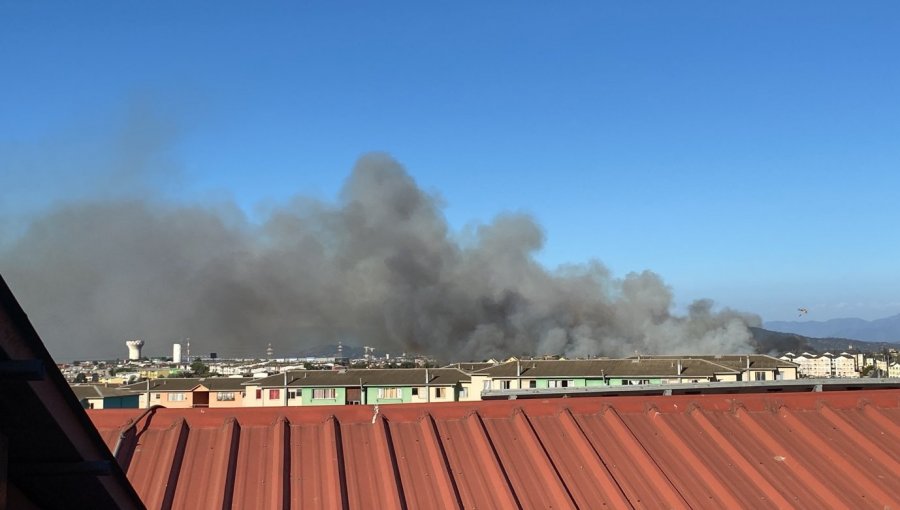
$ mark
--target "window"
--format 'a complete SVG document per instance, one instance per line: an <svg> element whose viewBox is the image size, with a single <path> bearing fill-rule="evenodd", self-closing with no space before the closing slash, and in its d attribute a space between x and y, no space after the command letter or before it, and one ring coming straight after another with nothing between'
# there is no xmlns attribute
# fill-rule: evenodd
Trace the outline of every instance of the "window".
<svg viewBox="0 0 900 510"><path fill-rule="evenodd" d="M297 392L295 391L289 391L288 394L288 399L296 399Z"/></svg>
<svg viewBox="0 0 900 510"><path fill-rule="evenodd" d="M169 393L168 400L171 401L184 401L185 397L184 393L180 392L176 393Z"/></svg>
<svg viewBox="0 0 900 510"><path fill-rule="evenodd" d="M468 388L463 387L460 391L460 398L467 398L468 396Z"/></svg>
<svg viewBox="0 0 900 510"><path fill-rule="evenodd" d="M435 388L435 398L437 398L439 399L444 397L444 388Z"/></svg>
<svg viewBox="0 0 900 510"><path fill-rule="evenodd" d="M255 398L258 399L262 399L262 390L260 389L256 389L255 392Z"/></svg>
<svg viewBox="0 0 900 510"><path fill-rule="evenodd" d="M485 391L489 391L491 388L491 381L489 380L487 380L483 382L483 390Z"/></svg>
<svg viewBox="0 0 900 510"><path fill-rule="evenodd" d="M650 384L650 380L642 379L638 379L634 380L625 380L624 383L626 385L637 385Z"/></svg>
<svg viewBox="0 0 900 510"><path fill-rule="evenodd" d="M574 386L574 380L550 380L548 383L549 388L563 388L570 387Z"/></svg>
<svg viewBox="0 0 900 510"><path fill-rule="evenodd" d="M220 401L234 401L235 399L235 393L233 392L218 392L217 395L217 400Z"/></svg>
<svg viewBox="0 0 900 510"><path fill-rule="evenodd" d="M378 399L400 399L401 397L400 388L378 388Z"/></svg>
<svg viewBox="0 0 900 510"><path fill-rule="evenodd" d="M161 394L157 393L153 395L155 400L160 400L161 396Z"/></svg>
<svg viewBox="0 0 900 510"><path fill-rule="evenodd" d="M766 380L766 376L765 372L755 372L754 375L756 381L764 381Z"/></svg>
<svg viewBox="0 0 900 510"><path fill-rule="evenodd" d="M278 400L280 397L280 390L278 389L270 389L269 392L269 400Z"/></svg>
<svg viewBox="0 0 900 510"><path fill-rule="evenodd" d="M418 397L419 395L419 388L415 387L413 388L412 389L412 396L414 397Z"/></svg>
<svg viewBox="0 0 900 510"><path fill-rule="evenodd" d="M511 381L507 380L503 380L505 381L501 381L501 389L507 390L511 388Z"/></svg>
<svg viewBox="0 0 900 510"><path fill-rule="evenodd" d="M336 399L336 390L333 388L318 388L313 390L313 399Z"/></svg>
<svg viewBox="0 0 900 510"><path fill-rule="evenodd" d="M528 387L531 388L536 388L537 386L537 381L535 380L530 380L528 384Z"/></svg>

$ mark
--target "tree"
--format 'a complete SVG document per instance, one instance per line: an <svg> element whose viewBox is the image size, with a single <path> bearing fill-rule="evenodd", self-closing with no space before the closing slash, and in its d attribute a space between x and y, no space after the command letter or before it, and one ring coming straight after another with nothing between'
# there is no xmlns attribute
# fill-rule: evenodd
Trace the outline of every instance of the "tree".
<svg viewBox="0 0 900 510"><path fill-rule="evenodd" d="M200 360L198 359L191 363L191 370L195 376L206 376L209 372L209 367Z"/></svg>
<svg viewBox="0 0 900 510"><path fill-rule="evenodd" d="M86 375L82 372L81 372L76 375L75 379L75 383L77 383L82 384L87 382Z"/></svg>

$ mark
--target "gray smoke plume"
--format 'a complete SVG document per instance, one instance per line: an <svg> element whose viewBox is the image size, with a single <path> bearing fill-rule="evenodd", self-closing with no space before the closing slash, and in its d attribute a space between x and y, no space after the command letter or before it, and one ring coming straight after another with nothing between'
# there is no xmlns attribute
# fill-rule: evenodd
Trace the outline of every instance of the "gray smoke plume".
<svg viewBox="0 0 900 510"><path fill-rule="evenodd" d="M452 359L476 359L514 354L629 355L636 353L731 353L752 351L747 325L759 325L759 318L731 311L713 312L711 301L697 301L686 316L674 316L672 292L657 274L647 271L615 279L599 261L547 270L534 259L544 240L541 228L526 214L505 214L475 229L464 242L447 227L438 198L423 191L397 162L383 154L370 154L359 159L336 204L298 197L270 212L262 221L250 221L236 205L189 205L157 198L83 200L62 204L32 220L25 231L0 252L0 268L51 350L57 357L121 356L123 340L137 336L163 347L190 336L193 345L230 355L259 356L270 341L280 353L298 352L305 346L338 341L372 345L388 352L422 352Z"/></svg>

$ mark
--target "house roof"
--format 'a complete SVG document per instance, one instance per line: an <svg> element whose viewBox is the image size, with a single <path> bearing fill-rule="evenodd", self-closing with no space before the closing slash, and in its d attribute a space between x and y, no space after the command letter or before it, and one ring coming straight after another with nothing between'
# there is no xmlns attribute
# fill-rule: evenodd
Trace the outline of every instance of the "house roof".
<svg viewBox="0 0 900 510"><path fill-rule="evenodd" d="M446 366L443 368L456 368L463 371L468 372L473 372L478 371L497 365L497 363L491 362L457 362Z"/></svg>
<svg viewBox="0 0 900 510"><path fill-rule="evenodd" d="M461 402L440 405L296 407L216 409L160 409L138 421L137 433L128 433L122 452L129 478L149 508L159 508L167 500L176 508L367 508L377 501L379 508L753 508L900 507L900 389L815 393L627 397ZM89 413L109 445L138 414L139 410L108 410Z"/></svg>
<svg viewBox="0 0 900 510"><path fill-rule="evenodd" d="M543 378L554 377L693 377L711 377L716 375L738 373L738 370L698 359L690 360L682 360L682 372L678 374L678 362L674 359L604 359L600 360L536 360L508 362L477 372L494 377L539 377Z"/></svg>
<svg viewBox="0 0 900 510"><path fill-rule="evenodd" d="M244 389L244 383L253 380L249 378L211 377L205 378L163 378L147 380L119 387L134 392L147 392L148 390L152 392L182 392L191 391L201 386L210 391L240 391Z"/></svg>
<svg viewBox="0 0 900 510"><path fill-rule="evenodd" d="M449 386L470 381L471 376L455 368L430 368L428 369L348 369L343 371L313 370L290 371L287 376L288 386L297 387L312 387L316 386L335 387L343 386L347 387L363 385L368 386L425 386L427 377L427 384L433 386ZM254 381L246 382L245 385L258 385L262 387L285 387L285 374L276 374L271 376Z"/></svg>
<svg viewBox="0 0 900 510"><path fill-rule="evenodd" d="M202 384L201 378L159 378L157 379L150 379L127 385L120 386L123 389L136 392L144 392L148 391L157 392L184 392L193 390Z"/></svg>
<svg viewBox="0 0 900 510"><path fill-rule="evenodd" d="M244 383L252 380L251 378L243 377L208 377L199 379L200 383L211 391L242 391L244 388Z"/></svg>
<svg viewBox="0 0 900 510"><path fill-rule="evenodd" d="M766 355L754 354L748 355L689 355L685 356L675 355L656 355L646 356L650 359L699 359L708 361L737 370L742 370L746 369L749 359L749 366L751 370L775 369L780 368L796 368L799 364Z"/></svg>
<svg viewBox="0 0 900 510"><path fill-rule="evenodd" d="M135 392L121 389L121 387L108 387L100 385L83 384L73 385L70 387L78 400L115 397L129 396L133 396Z"/></svg>
<svg viewBox="0 0 900 510"><path fill-rule="evenodd" d="M4 281L0 277L0 499L0 506L8 508L93 508L100 509L143 508L141 501L127 479L123 470L105 445L25 314Z"/></svg>

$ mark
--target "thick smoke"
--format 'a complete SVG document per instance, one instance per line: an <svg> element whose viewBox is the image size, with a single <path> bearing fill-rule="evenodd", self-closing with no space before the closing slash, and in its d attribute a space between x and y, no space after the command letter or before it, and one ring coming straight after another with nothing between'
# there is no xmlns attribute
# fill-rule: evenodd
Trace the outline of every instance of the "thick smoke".
<svg viewBox="0 0 900 510"><path fill-rule="evenodd" d="M464 242L448 228L438 199L422 190L397 162L382 154L361 157L334 205L299 196L271 213L262 221L250 221L235 205L186 205L158 199L98 200L64 204L33 220L23 234L0 254L0 269L56 356L121 355L123 340L136 336L163 346L190 336L193 345L233 355L259 356L270 341L280 353L298 352L306 346L338 341L372 345L383 351L428 353L454 359L476 359L514 354L629 355L636 353L728 353L751 351L749 325L758 324L758 318L729 311L715 313L709 301L694 302L686 316L672 315L673 294L657 274L647 271L615 279L599 261L547 270L533 258L544 242L541 229L528 215L506 214L476 228Z"/></svg>

